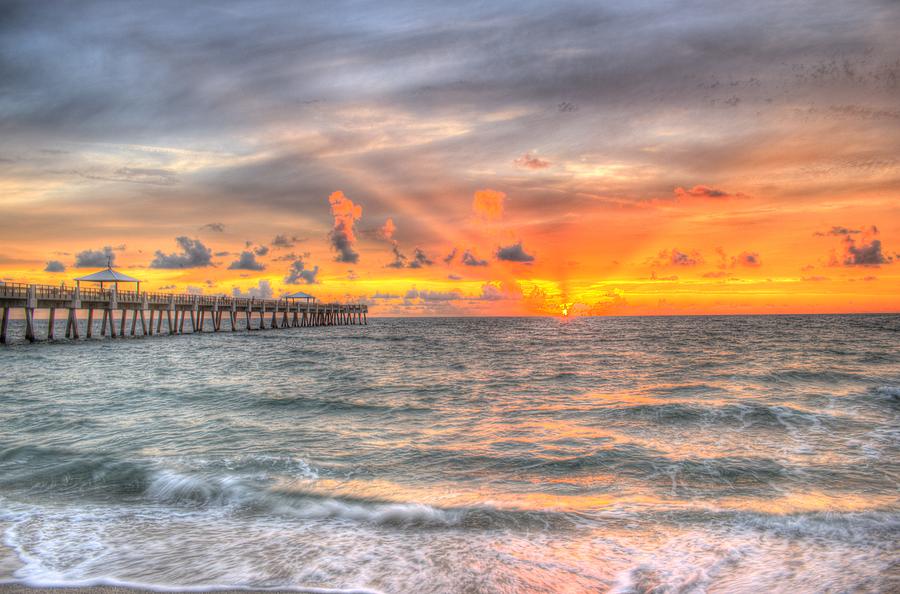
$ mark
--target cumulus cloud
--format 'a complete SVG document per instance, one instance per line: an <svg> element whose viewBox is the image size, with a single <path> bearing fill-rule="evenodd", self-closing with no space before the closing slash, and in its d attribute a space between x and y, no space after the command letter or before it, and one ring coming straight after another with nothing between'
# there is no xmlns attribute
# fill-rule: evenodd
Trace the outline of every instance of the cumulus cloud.
<svg viewBox="0 0 900 594"><path fill-rule="evenodd" d="M51 260L46 263L44 270L46 272L64 272L66 269L65 265L61 262L56 260Z"/></svg>
<svg viewBox="0 0 900 594"><path fill-rule="evenodd" d="M550 167L551 163L549 161L543 160L529 153L525 153L525 154L515 160L514 159L514 164L519 167L534 170L544 169Z"/></svg>
<svg viewBox="0 0 900 594"><path fill-rule="evenodd" d="M319 271L318 265L311 269L306 268L305 264L302 259L298 259L292 263L287 276L283 279L286 284L318 284L317 275Z"/></svg>
<svg viewBox="0 0 900 594"><path fill-rule="evenodd" d="M273 297L273 291L269 281L267 280L260 280L256 287L249 287L246 292L241 291L237 286L232 289L232 295L235 297L242 297L247 298L251 297L267 299Z"/></svg>
<svg viewBox="0 0 900 594"><path fill-rule="evenodd" d="M75 267L78 268L111 266L115 264L115 255L112 246L106 246L99 250L86 250L76 253L76 257Z"/></svg>
<svg viewBox="0 0 900 594"><path fill-rule="evenodd" d="M443 259L444 263L449 264L454 260L458 252L458 249L454 247L450 253L446 256Z"/></svg>
<svg viewBox="0 0 900 594"><path fill-rule="evenodd" d="M253 249L254 253L259 256L263 256L267 255L269 251L269 247L267 246L261 245L254 248Z"/></svg>
<svg viewBox="0 0 900 594"><path fill-rule="evenodd" d="M467 250L463 255L462 259L462 263L467 266L488 266L488 261L484 259L480 259L475 256L471 251Z"/></svg>
<svg viewBox="0 0 900 594"><path fill-rule="evenodd" d="M530 263L534 261L535 257L525 251L521 241L518 243L508 246L498 248L496 255L499 260L506 261L524 263Z"/></svg>
<svg viewBox="0 0 900 594"><path fill-rule="evenodd" d="M504 201L506 194L497 190L487 189L475 191L472 207L475 214L487 220L497 220L502 217L504 208Z"/></svg>
<svg viewBox="0 0 900 594"><path fill-rule="evenodd" d="M150 268L165 269L180 269L210 266L212 253L210 248L206 247L200 240L193 240L185 236L181 236L174 239L181 249L181 253L176 253L166 254L159 250L156 251L154 259L150 262Z"/></svg>
<svg viewBox="0 0 900 594"><path fill-rule="evenodd" d="M264 265L256 260L256 253L249 251L243 251L240 255L239 259L231 263L227 268L231 270L243 270L260 271L265 269Z"/></svg>
<svg viewBox="0 0 900 594"><path fill-rule="evenodd" d="M221 233L225 231L225 225L222 223L208 223L199 228L202 230L206 230L214 232Z"/></svg>
<svg viewBox="0 0 900 594"><path fill-rule="evenodd" d="M893 258L883 253L881 240L877 238L879 231L874 225L864 231L858 239L852 234L843 234L843 250L842 263L846 266L868 266L875 267L893 262Z"/></svg>
<svg viewBox="0 0 900 594"><path fill-rule="evenodd" d="M355 236L354 229L355 223L362 217L362 207L354 203L340 191L335 191L330 195L329 200L332 215L334 219L334 225L330 235L330 239L333 248L338 254L335 261L347 263L357 263L360 255L354 250Z"/></svg>

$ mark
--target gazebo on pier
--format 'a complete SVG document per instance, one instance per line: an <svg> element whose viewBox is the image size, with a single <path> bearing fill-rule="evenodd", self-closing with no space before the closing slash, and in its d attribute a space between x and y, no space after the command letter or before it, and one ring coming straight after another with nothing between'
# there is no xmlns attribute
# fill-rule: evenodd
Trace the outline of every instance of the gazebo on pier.
<svg viewBox="0 0 900 594"><path fill-rule="evenodd" d="M315 302L316 298L308 293L302 292L297 292L284 296L284 299L291 300L296 300L305 299L308 305L311 301Z"/></svg>
<svg viewBox="0 0 900 594"><path fill-rule="evenodd" d="M136 283L136 293L140 293L140 281L134 278L112 269L109 262L107 269L74 279L76 283L76 287L80 289L80 282L88 282L99 283L102 290L104 283L115 285L118 292L118 283Z"/></svg>

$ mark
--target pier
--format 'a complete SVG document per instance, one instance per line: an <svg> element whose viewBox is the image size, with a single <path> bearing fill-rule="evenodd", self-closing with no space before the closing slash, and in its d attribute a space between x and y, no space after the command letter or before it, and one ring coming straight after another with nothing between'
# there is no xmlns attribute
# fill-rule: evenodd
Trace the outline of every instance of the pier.
<svg viewBox="0 0 900 594"><path fill-rule="evenodd" d="M35 312L48 309L45 339L54 340L54 327L59 311L67 310L65 338L80 339L82 334L77 312L86 310L87 316L83 334L85 338L93 338L95 316L101 319L100 336L112 338L130 336L174 335L185 333L185 324L188 319L190 332L250 331L318 326L353 325L367 325L367 304L312 303L310 298L276 298L235 297L131 291L120 291L116 283L110 288L91 288L12 283L0 283L0 307L3 311L0 326L0 343L6 344L11 310L23 309L25 317L25 338L32 343L39 338Z"/></svg>

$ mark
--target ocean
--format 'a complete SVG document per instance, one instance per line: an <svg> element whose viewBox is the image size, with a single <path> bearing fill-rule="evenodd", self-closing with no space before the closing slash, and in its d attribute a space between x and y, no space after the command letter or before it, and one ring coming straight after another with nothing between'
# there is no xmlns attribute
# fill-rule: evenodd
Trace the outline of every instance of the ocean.
<svg viewBox="0 0 900 594"><path fill-rule="evenodd" d="M19 343L0 349L0 522L5 580L32 585L125 584L157 589L234 587L423 593L560 592L671 593L900 592L900 315L585 318L371 319L371 325L36 344Z"/></svg>

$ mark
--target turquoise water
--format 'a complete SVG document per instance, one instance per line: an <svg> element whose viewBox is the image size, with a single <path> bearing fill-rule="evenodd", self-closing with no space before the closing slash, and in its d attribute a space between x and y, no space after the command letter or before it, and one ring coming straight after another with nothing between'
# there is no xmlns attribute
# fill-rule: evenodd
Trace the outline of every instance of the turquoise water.
<svg viewBox="0 0 900 594"><path fill-rule="evenodd" d="M219 586L352 589L388 592L892 592L900 589L900 316L777 316L745 317L530 319L375 319L366 327L306 328L265 332L13 345L0 350L0 530L20 565L9 579L32 584L127 583L159 588Z"/></svg>

